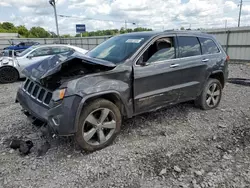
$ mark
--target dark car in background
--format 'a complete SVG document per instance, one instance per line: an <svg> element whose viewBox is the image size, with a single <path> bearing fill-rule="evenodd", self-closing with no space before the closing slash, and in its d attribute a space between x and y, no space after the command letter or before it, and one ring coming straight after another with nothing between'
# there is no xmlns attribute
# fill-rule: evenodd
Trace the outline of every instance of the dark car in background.
<svg viewBox="0 0 250 188"><path fill-rule="evenodd" d="M26 42L21 42L15 45L12 45L7 47L3 49L3 56L12 56L12 52L15 51L13 52L19 53L30 47L34 45L38 45L41 43L30 41Z"/></svg>
<svg viewBox="0 0 250 188"><path fill-rule="evenodd" d="M85 55L74 53L54 56L27 67L23 72L27 78L23 85L18 89L16 101L22 105L25 114L48 124L55 133L62 136L74 135L79 145L84 149L90 151L98 150L110 145L120 131L123 117L129 118L142 113L156 110L171 105L191 100L195 101L195 105L205 110L216 108L220 102L223 88L228 77L228 57L221 46L213 36L198 32L183 32L172 31L168 32L151 32L133 33L115 36L99 45Z"/></svg>

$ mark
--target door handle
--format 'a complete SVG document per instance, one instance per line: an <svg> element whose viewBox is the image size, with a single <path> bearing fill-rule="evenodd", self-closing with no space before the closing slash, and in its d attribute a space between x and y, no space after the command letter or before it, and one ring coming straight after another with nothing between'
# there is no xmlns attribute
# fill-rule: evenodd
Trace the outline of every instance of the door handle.
<svg viewBox="0 0 250 188"><path fill-rule="evenodd" d="M202 62L208 62L210 60L208 59L203 59Z"/></svg>
<svg viewBox="0 0 250 188"><path fill-rule="evenodd" d="M170 67L171 68L179 67L179 64L171 64Z"/></svg>

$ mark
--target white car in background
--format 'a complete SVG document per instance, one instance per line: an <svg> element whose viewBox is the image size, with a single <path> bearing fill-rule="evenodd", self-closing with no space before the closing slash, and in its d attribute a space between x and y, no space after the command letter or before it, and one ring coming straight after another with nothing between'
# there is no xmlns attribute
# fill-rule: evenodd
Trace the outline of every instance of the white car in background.
<svg viewBox="0 0 250 188"><path fill-rule="evenodd" d="M47 58L53 55L54 55L71 51L75 51L84 54L88 51L86 50L75 46L67 45L54 44L50 45L43 45L33 46L14 56L10 57L0 57L0 83L11 83L16 81L20 78L24 78L25 77L21 72L25 67L30 65L36 62Z"/></svg>

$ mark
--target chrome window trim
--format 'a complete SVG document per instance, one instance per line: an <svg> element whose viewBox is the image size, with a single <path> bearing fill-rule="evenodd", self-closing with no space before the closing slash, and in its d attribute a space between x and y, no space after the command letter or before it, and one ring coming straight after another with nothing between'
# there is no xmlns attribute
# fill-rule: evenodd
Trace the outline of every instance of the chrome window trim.
<svg viewBox="0 0 250 188"><path fill-rule="evenodd" d="M169 59L160 61L156 61L151 63L147 66L145 66L137 65L137 62L143 53L148 49L151 44L152 44L157 40L161 38L170 37L176 37L174 36L178 37L178 34L177 36L175 35L165 35L163 36L159 36L153 40L145 47L140 54L136 59L135 57L134 63L133 63L135 67L147 67L152 65L164 63L169 63L167 62L173 61L189 59L197 57L207 56L214 55L218 55L222 54L222 52L220 48L217 43L217 42L214 41L213 38L206 36L203 37L203 36L184 35L182 36L193 37L197 37L199 41L199 38L206 38L212 40L216 45L219 50L219 52L218 53L208 54L203 54L194 56L184 57L178 57L174 59ZM199 42L200 44L200 41Z"/></svg>

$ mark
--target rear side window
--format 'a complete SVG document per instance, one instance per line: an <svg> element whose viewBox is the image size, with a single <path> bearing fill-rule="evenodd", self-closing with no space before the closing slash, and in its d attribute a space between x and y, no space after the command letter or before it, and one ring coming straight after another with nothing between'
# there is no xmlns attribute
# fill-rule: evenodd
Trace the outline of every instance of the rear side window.
<svg viewBox="0 0 250 188"><path fill-rule="evenodd" d="M200 44L197 38L198 37L181 36L182 37L178 37L179 49L180 57L189 57L194 56L201 55L201 49Z"/></svg>
<svg viewBox="0 0 250 188"><path fill-rule="evenodd" d="M220 51L216 44L215 44L213 40L206 38L199 38L201 44L202 50L202 54L210 54L219 53Z"/></svg>

